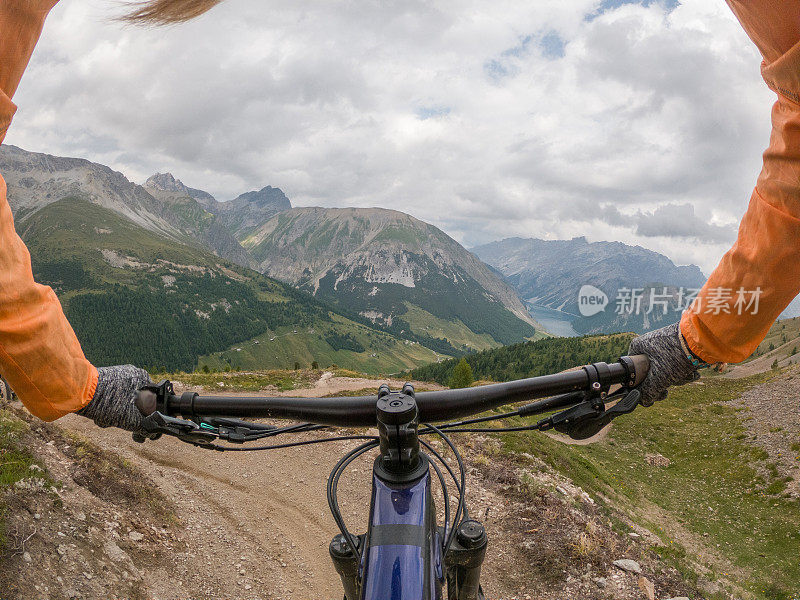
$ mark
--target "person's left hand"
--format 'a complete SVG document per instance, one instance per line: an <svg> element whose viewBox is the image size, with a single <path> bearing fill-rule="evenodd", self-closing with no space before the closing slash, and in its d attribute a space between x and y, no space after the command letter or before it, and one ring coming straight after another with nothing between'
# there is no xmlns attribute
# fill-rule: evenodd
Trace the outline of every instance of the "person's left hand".
<svg viewBox="0 0 800 600"><path fill-rule="evenodd" d="M143 417L134 403L138 389L152 382L147 372L132 365L119 365L121 366L104 367L98 368L99 376L96 392L88 405L75 413L91 419L100 427L116 427L133 432L140 431Z"/></svg>

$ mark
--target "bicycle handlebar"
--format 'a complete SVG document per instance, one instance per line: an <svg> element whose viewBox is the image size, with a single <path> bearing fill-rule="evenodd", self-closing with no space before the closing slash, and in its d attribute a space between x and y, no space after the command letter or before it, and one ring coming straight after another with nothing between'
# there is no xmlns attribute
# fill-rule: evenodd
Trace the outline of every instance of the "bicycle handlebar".
<svg viewBox="0 0 800 600"><path fill-rule="evenodd" d="M649 359L643 355L621 357L615 364L597 363L585 366L579 370L470 388L415 393L420 422L440 422L473 415L503 405L552 396L586 389L594 381L605 387L619 383L630 388L637 386L646 377L649 367ZM201 396L194 392L185 392L180 396L172 394L160 401L152 390L143 389L137 394L136 404L142 414L147 416L157 411L170 416L181 415L185 416L292 419L323 425L347 427L375 426L376 422L376 410L377 396L313 398Z"/></svg>

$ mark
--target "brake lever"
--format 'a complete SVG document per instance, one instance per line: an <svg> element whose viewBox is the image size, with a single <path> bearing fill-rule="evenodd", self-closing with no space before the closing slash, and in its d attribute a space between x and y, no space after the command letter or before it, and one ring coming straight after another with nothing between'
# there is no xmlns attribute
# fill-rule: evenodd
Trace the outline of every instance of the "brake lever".
<svg viewBox="0 0 800 600"><path fill-rule="evenodd" d="M623 391L623 396L615 405L607 409L591 400L587 400L576 406L544 419L537 424L540 430L554 429L567 435L572 439L581 440L594 436L611 422L615 418L621 415L630 413L638 406L641 396L638 389Z"/></svg>
<svg viewBox="0 0 800 600"><path fill-rule="evenodd" d="M191 444L199 446L210 446L218 437L217 433L202 428L197 423L168 416L156 411L145 417L142 421L142 431L133 434L133 440L142 443L147 439L156 439L163 434L169 435Z"/></svg>

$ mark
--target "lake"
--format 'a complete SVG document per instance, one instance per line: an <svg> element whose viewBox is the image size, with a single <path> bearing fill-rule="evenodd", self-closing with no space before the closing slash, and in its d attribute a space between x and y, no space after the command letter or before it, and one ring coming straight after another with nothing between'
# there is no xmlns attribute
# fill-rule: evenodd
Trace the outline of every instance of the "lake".
<svg viewBox="0 0 800 600"><path fill-rule="evenodd" d="M556 336L565 337L575 337L581 335L573 329L572 323L577 317L567 313L550 308L533 304L528 304L529 313L535 320L543 326L546 331Z"/></svg>

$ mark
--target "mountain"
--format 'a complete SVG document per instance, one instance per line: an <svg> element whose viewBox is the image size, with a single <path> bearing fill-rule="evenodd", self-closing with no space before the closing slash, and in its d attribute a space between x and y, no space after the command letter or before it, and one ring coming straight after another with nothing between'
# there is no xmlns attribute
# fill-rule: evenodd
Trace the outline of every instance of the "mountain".
<svg viewBox="0 0 800 600"><path fill-rule="evenodd" d="M533 308L534 316L541 308L561 311L577 333L593 333L630 330L642 332L676 321L679 317L678 303L688 294L680 295L681 287L686 291L701 288L706 278L697 266L677 266L665 256L638 246L632 246L617 242L588 242L583 236L569 240L551 240L510 238L473 248L472 252L501 273L507 280ZM608 297L608 304L604 310L590 317L583 317L578 302L579 292L584 285L600 289ZM639 289L643 298L641 311L617 301L634 289ZM648 313L650 294L658 296L666 292L669 309L665 315L659 303Z"/></svg>
<svg viewBox="0 0 800 600"><path fill-rule="evenodd" d="M221 257L241 265L249 265L249 256L218 218L204 209L199 203L187 194L180 191L182 184L176 181L173 190L164 190L154 184L146 188L132 183L122 174L107 167L84 159L57 157L45 154L29 152L13 146L2 145L0 149L0 170L8 186L8 199L17 220L21 220L66 197L79 197L123 216L149 231L174 241L210 250Z"/></svg>
<svg viewBox="0 0 800 600"><path fill-rule="evenodd" d="M229 201L219 202L210 194L202 190L187 187L169 173L164 174L158 173L148 179L146 186L152 186L164 191L191 197L208 212L218 216L229 232L239 239L245 238L257 227L278 213L292 208L290 201L281 189L267 186L259 190L246 192Z"/></svg>
<svg viewBox="0 0 800 600"><path fill-rule="evenodd" d="M55 201L17 221L17 230L30 249L36 280L54 287L89 359L98 364L130 362L153 369L190 370L207 364L216 368L292 368L296 362L307 368L314 360L324 367L331 363L369 373L394 372L436 360L436 352L345 318L310 295L197 248L169 240L142 227L120 214L76 196Z"/></svg>
<svg viewBox="0 0 800 600"><path fill-rule="evenodd" d="M163 204L177 220L184 235L198 239L205 248L240 265L249 266L252 262L247 252L234 237L222 218L205 208L202 200L214 198L205 192L188 188L179 180L175 179L170 173L153 175L145 182L144 189Z"/></svg>
<svg viewBox="0 0 800 600"><path fill-rule="evenodd" d="M401 212L377 208L361 209L293 208L279 213L239 239L252 256L256 270L309 291L343 309L354 312L399 334L413 333L421 343L436 337L461 350L480 349L520 341L536 334L535 325L516 292L495 273L441 230Z"/></svg>
<svg viewBox="0 0 800 600"><path fill-rule="evenodd" d="M268 186L256 191L245 192L231 201L221 202L205 191L188 187L170 173L156 173L147 180L144 185L145 190L158 199L172 206L175 211L181 213L186 223L195 225L196 228L209 232L207 237L214 241L213 245L206 241L206 245L212 245L214 250L242 265L249 265L251 261L247 253L236 240L244 238L258 226L280 212L291 208L291 203L281 189Z"/></svg>
<svg viewBox="0 0 800 600"><path fill-rule="evenodd" d="M211 266L215 254L220 265L248 267L310 293L332 306L348 326L324 336L329 349L369 353L373 369L385 361L383 352L371 351L362 336L379 329L395 342L403 341L403 354L412 363L427 351L429 360L461 353L525 340L537 335L534 322L516 292L488 267L437 228L399 212L379 209L346 209L294 208L282 190L270 186L243 194L228 202L219 202L207 192L189 187L169 173L156 173L140 186L108 167L80 159L55 157L6 146L0 148L0 171L8 182L9 198L18 226L41 251L36 257L41 265L58 264L58 268L41 267L57 287L63 275L76 278L73 287L61 287L68 295L84 291L76 282L84 281L88 289L99 282L112 285L121 283L152 292L163 287L157 277L175 277L165 263L203 267L198 271L179 269L184 275L203 271L211 279L222 273ZM263 318L250 337L254 339L248 362L243 354L236 355L236 364L256 367L259 361L286 361L289 353L302 354L300 339L315 347L317 355L329 356L299 329L286 355L265 353L262 335L276 345L278 337ZM84 203L74 206L84 221L53 222L48 218L56 212L65 213L61 206L48 211L51 206L68 201ZM44 242L60 231L69 237L66 255L74 257L68 265L60 258L56 247ZM208 306L221 306L222 299L209 297L204 307L184 299L182 306L206 315ZM112 228L91 224L112 218L103 209L139 228L135 232L117 222ZM168 246L183 256L192 248L199 256L180 261L164 249ZM121 230L145 246L129 246L117 238ZM135 276L117 271L103 272L109 268L133 271ZM357 325L365 329L357 336L350 330ZM227 352L214 342L213 353ZM164 248L151 252L157 239ZM85 203L102 210L95 215ZM111 237L92 228L113 231ZM73 235L77 230L86 235L85 240ZM177 292L168 285L167 296ZM253 274L239 275L256 281ZM241 329L234 339L242 341ZM82 247L94 239L92 248Z"/></svg>
<svg viewBox="0 0 800 600"><path fill-rule="evenodd" d="M8 200L15 214L15 227L30 249L35 279L55 289L89 359L98 364L130 362L146 367L189 370L205 364L216 368L291 368L297 363L306 368L316 361L322 366L332 364L374 374L397 372L436 360L440 355L418 343L377 330L361 319L350 319L306 293L245 267L250 257L221 223L192 196L203 198L205 193L185 186L169 174L155 175L143 187L132 183L120 173L90 161L27 152L15 147L1 146L0 171L8 183Z"/></svg>
<svg viewBox="0 0 800 600"><path fill-rule="evenodd" d="M247 192L230 201L216 204L216 209L228 228L236 238L240 240L246 238L260 225L278 213L292 208L291 203L281 189L267 186L260 190Z"/></svg>

